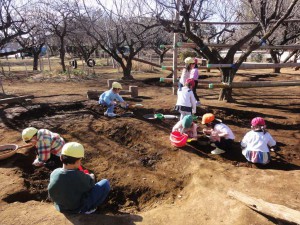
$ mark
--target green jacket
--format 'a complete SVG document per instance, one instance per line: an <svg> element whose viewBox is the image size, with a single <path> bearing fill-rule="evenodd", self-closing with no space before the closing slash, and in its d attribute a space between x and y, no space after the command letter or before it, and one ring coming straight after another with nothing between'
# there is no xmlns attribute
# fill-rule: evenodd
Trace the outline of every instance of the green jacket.
<svg viewBox="0 0 300 225"><path fill-rule="evenodd" d="M67 170L62 168L58 168L53 171L50 176L50 182L48 186L48 192L50 197L54 202L56 209L61 212L74 213L79 213L84 202L89 192L94 186L94 180L88 175L78 170Z"/></svg>

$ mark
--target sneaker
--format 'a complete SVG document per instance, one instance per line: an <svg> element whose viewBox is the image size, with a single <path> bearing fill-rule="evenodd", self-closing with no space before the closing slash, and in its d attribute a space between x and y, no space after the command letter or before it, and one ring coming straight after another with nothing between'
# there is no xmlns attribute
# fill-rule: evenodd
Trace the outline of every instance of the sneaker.
<svg viewBox="0 0 300 225"><path fill-rule="evenodd" d="M95 209L92 209L88 211L84 212L84 214L90 214L94 213L97 209L98 208L93 208Z"/></svg>
<svg viewBox="0 0 300 225"><path fill-rule="evenodd" d="M105 112L104 115L105 116L112 117L116 117L118 115L114 113L109 113Z"/></svg>
<svg viewBox="0 0 300 225"><path fill-rule="evenodd" d="M221 149L218 148L214 149L212 152L211 150L211 154L220 154L225 153L225 151Z"/></svg>
<svg viewBox="0 0 300 225"><path fill-rule="evenodd" d="M110 117L116 117L118 115L114 113L107 113L107 116Z"/></svg>
<svg viewBox="0 0 300 225"><path fill-rule="evenodd" d="M210 143L210 146L215 147L216 147L215 143Z"/></svg>

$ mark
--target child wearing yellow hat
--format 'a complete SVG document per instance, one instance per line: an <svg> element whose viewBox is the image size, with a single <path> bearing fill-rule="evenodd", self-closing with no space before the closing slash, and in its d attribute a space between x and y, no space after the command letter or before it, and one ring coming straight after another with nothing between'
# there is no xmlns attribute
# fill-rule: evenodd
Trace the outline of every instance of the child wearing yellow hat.
<svg viewBox="0 0 300 225"><path fill-rule="evenodd" d="M103 203L107 196L110 190L110 185L108 180L104 179L95 184L93 174L86 174L78 169L81 167L81 161L84 156L84 147L80 143L74 142L70 142L65 144L62 150L61 159L64 167L56 169L50 174L50 182L48 186L48 192L50 197L54 202L55 208L62 213L77 213L90 214L96 211L97 206Z"/></svg>
<svg viewBox="0 0 300 225"><path fill-rule="evenodd" d="M31 143L36 149L37 156L33 163L33 165L38 166L42 166L44 165L50 169L60 167L61 163L59 158L61 153L62 148L65 143L64 139L58 134L50 131L46 129L38 129L34 127L28 127L22 131L22 137L23 141L27 143Z"/></svg>
<svg viewBox="0 0 300 225"><path fill-rule="evenodd" d="M121 84L117 82L113 82L112 84L112 88L110 90L106 91L100 95L99 100L99 104L105 106L107 106L107 111L103 114L106 116L111 117L115 117L118 115L114 113L114 109L117 104L117 101L121 102L125 107L127 106L126 102L123 99L119 94L122 88L122 86Z"/></svg>

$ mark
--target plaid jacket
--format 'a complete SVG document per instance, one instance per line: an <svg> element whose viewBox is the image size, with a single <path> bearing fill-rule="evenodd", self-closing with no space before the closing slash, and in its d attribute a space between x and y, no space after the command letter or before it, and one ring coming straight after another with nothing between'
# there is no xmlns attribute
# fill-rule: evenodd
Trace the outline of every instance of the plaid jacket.
<svg viewBox="0 0 300 225"><path fill-rule="evenodd" d="M50 131L46 129L40 129L37 134L37 138L38 140L36 146L37 148L38 160L42 162L46 162L50 158L51 154L55 155L60 156L62 148L65 143L64 139L58 134Z"/></svg>

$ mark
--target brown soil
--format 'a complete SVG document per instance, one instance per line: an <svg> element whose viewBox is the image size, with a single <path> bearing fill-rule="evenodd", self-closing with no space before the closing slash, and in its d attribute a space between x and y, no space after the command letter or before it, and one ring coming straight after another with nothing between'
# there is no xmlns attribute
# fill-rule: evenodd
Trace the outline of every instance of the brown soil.
<svg viewBox="0 0 300 225"><path fill-rule="evenodd" d="M2 136L1 144L22 144L20 134L26 126L34 126L38 128L45 128L61 134L68 141L76 141L82 143L86 150L86 156L82 164L94 173L98 179L107 178L111 181L112 190L106 203L98 209L97 213L91 216L73 215L64 215L56 212L47 196L47 187L51 171L46 168L34 168L31 164L35 157L33 149L23 149L10 158L0 162L0 215L3 219L1 224L95 224L100 220L105 224L275 224L275 220L252 211L227 195L227 190L234 189L254 197L295 209L300 211L299 185L300 151L299 147L300 109L299 87L287 87L240 89L233 90L236 103L217 102L218 90L198 90L202 105L198 107L196 115L200 116L207 112L212 112L233 130L236 136L236 141L231 151L221 155L210 155L212 148L205 137L201 133L202 127L199 120L199 140L179 149L170 146L169 135L176 120L145 120L142 115L155 113L176 114L173 110L176 99L173 95L169 84L160 84L158 80L159 74L148 74L140 75L138 80L122 82L126 90L129 84L139 86L139 98L124 97L131 103L141 103L145 107L141 109L129 109L134 115L130 117L122 117L111 119L103 116L104 108L98 105L96 100L86 100L86 90L106 90L106 78L120 78L120 74L102 74L89 79L72 78L67 80L57 76L52 78L36 76L26 78L19 75L4 81L4 88L10 95L20 95L31 94L35 96L31 104L13 104L0 106L0 129ZM251 118L262 115L266 120L269 131L278 143L279 150L271 153L273 161L266 166L259 166L247 163L241 153L239 142L249 129ZM277 75L259 74L248 77L246 72L237 76L237 81L246 80L294 80L300 78L288 70L283 70L284 73ZM211 80L219 79L216 72L201 77ZM121 114L129 111L118 107L116 113Z"/></svg>

